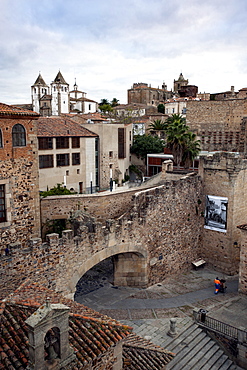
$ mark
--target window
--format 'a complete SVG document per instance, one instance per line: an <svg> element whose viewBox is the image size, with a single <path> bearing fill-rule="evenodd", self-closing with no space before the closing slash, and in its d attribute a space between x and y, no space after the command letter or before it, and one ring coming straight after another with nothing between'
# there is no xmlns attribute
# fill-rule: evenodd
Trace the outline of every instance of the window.
<svg viewBox="0 0 247 370"><path fill-rule="evenodd" d="M87 109L91 110L91 104L90 103L88 107L90 107Z"/></svg>
<svg viewBox="0 0 247 370"><path fill-rule="evenodd" d="M48 137L41 137L43 138L38 138L38 146L39 150L53 149L53 139Z"/></svg>
<svg viewBox="0 0 247 370"><path fill-rule="evenodd" d="M26 135L24 126L20 124L17 124L13 126L12 133L12 143L13 147L25 146L26 144Z"/></svg>
<svg viewBox="0 0 247 370"><path fill-rule="evenodd" d="M72 148L80 148L80 137L72 137Z"/></svg>
<svg viewBox="0 0 247 370"><path fill-rule="evenodd" d="M80 163L80 153L72 153L72 165L79 165Z"/></svg>
<svg viewBox="0 0 247 370"><path fill-rule="evenodd" d="M54 167L53 160L53 155L40 155L39 158L39 168L50 168Z"/></svg>
<svg viewBox="0 0 247 370"><path fill-rule="evenodd" d="M56 149L60 149L69 148L69 137L57 137L56 140Z"/></svg>
<svg viewBox="0 0 247 370"><path fill-rule="evenodd" d="M172 108L172 113L175 113L175 108Z"/></svg>
<svg viewBox="0 0 247 370"><path fill-rule="evenodd" d="M109 157L112 158L113 156L113 151L109 151Z"/></svg>
<svg viewBox="0 0 247 370"><path fill-rule="evenodd" d="M0 222L5 222L6 220L6 214L5 197L5 185L3 184L4 185L0 185Z"/></svg>
<svg viewBox="0 0 247 370"><path fill-rule="evenodd" d="M69 154L58 154L56 155L57 163L57 167L64 166L69 166Z"/></svg>
<svg viewBox="0 0 247 370"><path fill-rule="evenodd" d="M3 143L2 134L2 130L0 130L0 147L3 147Z"/></svg>
<svg viewBox="0 0 247 370"><path fill-rule="evenodd" d="M124 158L126 157L125 142L126 142L125 135L125 129L123 128L118 128L118 157L119 159Z"/></svg>

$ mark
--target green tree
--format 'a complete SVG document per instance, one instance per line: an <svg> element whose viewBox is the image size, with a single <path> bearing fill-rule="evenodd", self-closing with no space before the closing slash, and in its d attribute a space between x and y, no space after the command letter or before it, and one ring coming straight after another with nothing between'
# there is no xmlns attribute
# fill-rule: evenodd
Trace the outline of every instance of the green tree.
<svg viewBox="0 0 247 370"><path fill-rule="evenodd" d="M184 151L183 157L182 159L185 165L185 168L191 167L190 166L195 158L197 157L200 152L201 148L200 147L200 140L197 140L196 136L197 135L189 131L188 133L187 140Z"/></svg>
<svg viewBox="0 0 247 370"><path fill-rule="evenodd" d="M68 189L60 184L57 184L57 186L55 186L49 190L40 192L40 195L43 197L51 196L56 195L67 195L74 194L76 193L72 192Z"/></svg>
<svg viewBox="0 0 247 370"><path fill-rule="evenodd" d="M110 101L109 103L108 99L101 99L101 103L100 101L99 106L106 105L110 105Z"/></svg>
<svg viewBox="0 0 247 370"><path fill-rule="evenodd" d="M163 153L164 145L164 141L155 136L145 135L137 135L134 139L133 145L132 145L131 149L131 153L135 154L139 158L145 159L146 162L146 160L147 154L152 153Z"/></svg>
<svg viewBox="0 0 247 370"><path fill-rule="evenodd" d="M165 111L165 107L164 104L160 103L157 108L159 113L163 113L164 115Z"/></svg>
<svg viewBox="0 0 247 370"><path fill-rule="evenodd" d="M111 102L111 106L114 107L119 105L119 100L115 98L113 98Z"/></svg>
<svg viewBox="0 0 247 370"><path fill-rule="evenodd" d="M153 130L158 131L165 130L167 125L164 121L163 123L160 119L156 119L158 120L155 120L151 123L149 124L149 128Z"/></svg>
<svg viewBox="0 0 247 370"><path fill-rule="evenodd" d="M112 106L109 104L102 104L104 105L99 105L99 107L101 111L101 112L106 113L112 112L113 110Z"/></svg>
<svg viewBox="0 0 247 370"><path fill-rule="evenodd" d="M186 124L186 119L178 114L174 114L166 120L167 125L166 128L166 143L167 147L171 150L174 158L175 163L180 167L181 161L186 162L186 166L200 153L200 141L196 139L196 135L191 132Z"/></svg>

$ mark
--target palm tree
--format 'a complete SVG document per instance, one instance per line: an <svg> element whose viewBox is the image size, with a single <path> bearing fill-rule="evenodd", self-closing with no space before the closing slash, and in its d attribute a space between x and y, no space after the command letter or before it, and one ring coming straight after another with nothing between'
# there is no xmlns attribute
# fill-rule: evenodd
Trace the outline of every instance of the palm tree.
<svg viewBox="0 0 247 370"><path fill-rule="evenodd" d="M156 120L155 120L151 123L149 124L149 128L151 128L151 129L156 131L165 130L166 124L167 123L163 122L159 119L158 119Z"/></svg>
<svg viewBox="0 0 247 370"><path fill-rule="evenodd" d="M175 163L179 166L182 160L188 139L188 126L186 126L186 122L184 118L178 114L174 114L166 120L167 125L166 128L166 140L167 146L172 152L174 159Z"/></svg>
<svg viewBox="0 0 247 370"><path fill-rule="evenodd" d="M115 98L113 98L111 102L111 106L114 107L119 105L119 100Z"/></svg>
<svg viewBox="0 0 247 370"><path fill-rule="evenodd" d="M183 156L183 161L185 164L185 168L189 168L193 161L198 155L199 154L201 149L200 146L200 140L197 140L196 134L193 133L189 131L188 134L187 138L187 142L185 148Z"/></svg>
<svg viewBox="0 0 247 370"><path fill-rule="evenodd" d="M196 134L192 133L189 128L186 124L186 119L178 114L174 114L166 120L166 140L167 146L172 152L174 159L175 163L179 166L182 161L185 163L185 167L189 167L192 162L199 153L200 151L200 141L196 139Z"/></svg>
<svg viewBox="0 0 247 370"><path fill-rule="evenodd" d="M158 120L154 120L151 124L150 122L149 126L151 134L153 134L163 139L167 124L159 119L156 119Z"/></svg>

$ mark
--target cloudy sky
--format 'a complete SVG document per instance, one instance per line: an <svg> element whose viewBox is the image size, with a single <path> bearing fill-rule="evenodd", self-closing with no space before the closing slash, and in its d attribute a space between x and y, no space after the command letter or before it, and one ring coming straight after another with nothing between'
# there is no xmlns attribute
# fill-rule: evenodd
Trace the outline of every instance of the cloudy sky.
<svg viewBox="0 0 247 370"><path fill-rule="evenodd" d="M181 71L190 84L197 85L199 92L217 92L229 90L232 85L238 90L243 87L247 87L247 0L241 0L69 0L0 0L0 102L8 104L27 103L31 102L31 87L40 72L46 83L51 84L60 69L71 90L76 79L79 90L87 92L87 98L99 101L103 98L109 99L116 98L122 103L127 103L127 90L136 82L145 82L154 87L160 87L164 81L170 90L173 86L173 80L178 78Z"/></svg>

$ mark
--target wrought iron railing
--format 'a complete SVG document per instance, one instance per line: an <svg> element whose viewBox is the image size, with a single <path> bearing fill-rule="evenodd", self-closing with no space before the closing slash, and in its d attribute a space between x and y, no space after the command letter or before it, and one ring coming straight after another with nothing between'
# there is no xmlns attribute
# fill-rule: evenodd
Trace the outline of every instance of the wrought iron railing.
<svg viewBox="0 0 247 370"><path fill-rule="evenodd" d="M207 311L203 310L199 310L198 312L194 312L194 316L195 320L198 324L206 329L207 329L219 334L238 341L238 343L245 344L246 346L247 342L247 332L246 330L242 330L240 329L225 323L210 317L207 315Z"/></svg>

